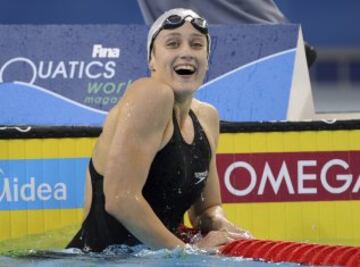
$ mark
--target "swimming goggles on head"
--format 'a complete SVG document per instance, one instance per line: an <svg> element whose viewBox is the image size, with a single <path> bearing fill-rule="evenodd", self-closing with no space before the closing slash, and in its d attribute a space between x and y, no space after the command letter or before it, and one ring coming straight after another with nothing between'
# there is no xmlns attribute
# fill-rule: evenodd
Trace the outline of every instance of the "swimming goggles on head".
<svg viewBox="0 0 360 267"><path fill-rule="evenodd" d="M150 51L152 50L153 42L162 29L174 29L180 27L184 25L185 21L189 21L195 29L199 31L201 33L206 35L207 39L209 38L208 35L208 26L207 21L203 18L199 17L195 17L195 18L190 15L183 16L177 15L172 15L167 18L164 21L161 26L153 35L150 46ZM191 17L191 20L186 19Z"/></svg>
<svg viewBox="0 0 360 267"><path fill-rule="evenodd" d="M177 15L171 15L164 21L162 25L158 31L159 32L163 29L174 29L182 26L188 18L191 18L190 22L193 26L196 29L200 32L204 34L208 34L208 25L205 19L200 17L195 18L190 15L184 16L184 17Z"/></svg>

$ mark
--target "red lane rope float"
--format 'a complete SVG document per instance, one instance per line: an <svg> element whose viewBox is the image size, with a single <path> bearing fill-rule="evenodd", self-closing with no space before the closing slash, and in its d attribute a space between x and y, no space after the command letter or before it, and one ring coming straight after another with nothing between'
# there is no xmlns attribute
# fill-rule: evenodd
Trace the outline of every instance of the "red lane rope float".
<svg viewBox="0 0 360 267"><path fill-rule="evenodd" d="M229 243L221 248L220 253L225 256L238 256L272 262L288 262L324 266L335 266L360 267L360 247L328 245L294 242L259 240L254 239L250 240L240 240Z"/></svg>

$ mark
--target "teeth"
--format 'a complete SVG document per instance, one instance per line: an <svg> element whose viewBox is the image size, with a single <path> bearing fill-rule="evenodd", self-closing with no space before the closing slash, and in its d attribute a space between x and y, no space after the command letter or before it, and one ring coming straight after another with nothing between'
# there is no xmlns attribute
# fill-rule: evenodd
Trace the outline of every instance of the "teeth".
<svg viewBox="0 0 360 267"><path fill-rule="evenodd" d="M191 65L177 65L179 66L175 66L175 71L182 69L180 70L186 70L195 71L195 67Z"/></svg>

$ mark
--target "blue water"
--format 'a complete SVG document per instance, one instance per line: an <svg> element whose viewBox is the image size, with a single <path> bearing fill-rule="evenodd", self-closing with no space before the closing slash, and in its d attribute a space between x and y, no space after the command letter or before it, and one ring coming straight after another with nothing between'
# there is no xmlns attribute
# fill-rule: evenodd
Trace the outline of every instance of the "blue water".
<svg viewBox="0 0 360 267"><path fill-rule="evenodd" d="M123 246L123 247L112 248L103 253L84 253L77 250L45 251L29 251L21 254L17 253L10 253L6 256L0 256L0 267L31 267L35 266L44 267L72 267L70 266L83 267L101 266L110 267L116 266L129 267L139 266L146 267L171 267L176 266L199 267L262 267L290 267L299 266L298 264L284 263L268 263L235 257L226 257L214 255L210 255L202 252L187 249L163 250L153 251L142 248L135 249Z"/></svg>

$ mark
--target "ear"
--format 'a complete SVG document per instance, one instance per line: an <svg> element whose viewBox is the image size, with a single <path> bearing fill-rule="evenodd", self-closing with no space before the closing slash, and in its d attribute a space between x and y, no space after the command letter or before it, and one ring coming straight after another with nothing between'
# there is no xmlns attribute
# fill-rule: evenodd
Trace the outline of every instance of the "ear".
<svg viewBox="0 0 360 267"><path fill-rule="evenodd" d="M150 71L155 72L156 70L152 63L150 61L149 66Z"/></svg>
<svg viewBox="0 0 360 267"><path fill-rule="evenodd" d="M149 68L152 72L156 71L155 67L155 63L152 61L154 61L155 51L155 45L153 45L153 46L150 53Z"/></svg>
<svg viewBox="0 0 360 267"><path fill-rule="evenodd" d="M157 71L156 70L154 66L153 59L153 58L152 56L148 65L149 69L153 72Z"/></svg>

